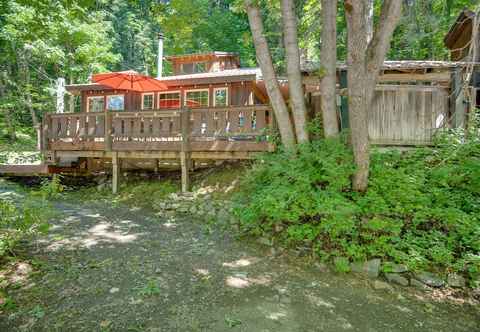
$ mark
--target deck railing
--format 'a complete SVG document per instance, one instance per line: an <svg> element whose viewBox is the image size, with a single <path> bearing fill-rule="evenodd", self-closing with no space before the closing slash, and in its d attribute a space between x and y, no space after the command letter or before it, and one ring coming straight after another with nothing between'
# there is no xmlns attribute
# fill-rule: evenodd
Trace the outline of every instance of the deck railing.
<svg viewBox="0 0 480 332"><path fill-rule="evenodd" d="M135 112L113 111L106 113L77 113L47 114L43 120L42 129L42 149L46 151L59 150L152 151L181 151L183 138L187 135L191 151L266 151L272 148L266 141L266 132L272 121L272 115L268 106L248 106L241 107L161 110L139 111Z"/></svg>

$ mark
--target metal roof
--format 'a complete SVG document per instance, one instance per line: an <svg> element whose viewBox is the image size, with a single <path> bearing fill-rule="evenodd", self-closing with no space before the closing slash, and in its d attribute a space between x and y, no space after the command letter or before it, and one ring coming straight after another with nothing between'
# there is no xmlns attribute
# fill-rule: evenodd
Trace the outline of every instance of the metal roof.
<svg viewBox="0 0 480 332"><path fill-rule="evenodd" d="M261 78L261 72L260 68L238 68L234 69L229 69L215 72L211 72L191 74L170 76L165 76L159 79L161 81L171 81L192 80L198 79L219 78L225 77L246 76L254 76L257 78Z"/></svg>

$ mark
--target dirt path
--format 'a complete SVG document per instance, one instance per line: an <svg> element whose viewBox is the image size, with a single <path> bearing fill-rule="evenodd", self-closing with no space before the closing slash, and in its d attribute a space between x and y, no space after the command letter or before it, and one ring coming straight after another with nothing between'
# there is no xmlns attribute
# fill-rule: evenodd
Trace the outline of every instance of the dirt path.
<svg viewBox="0 0 480 332"><path fill-rule="evenodd" d="M101 205L90 207L69 203L59 203L55 205L61 214L49 235L33 247L32 251L41 272L31 278L29 283L16 291L15 296L19 302L29 304L15 313L0 318L0 331L250 331L415 331L480 331L480 314L478 308L430 301L398 289L391 291L373 289L368 280L322 272L311 264L294 257L274 257L255 245L233 239L217 231L209 233L198 223L188 220L163 220L150 212L126 208L114 209Z"/></svg>

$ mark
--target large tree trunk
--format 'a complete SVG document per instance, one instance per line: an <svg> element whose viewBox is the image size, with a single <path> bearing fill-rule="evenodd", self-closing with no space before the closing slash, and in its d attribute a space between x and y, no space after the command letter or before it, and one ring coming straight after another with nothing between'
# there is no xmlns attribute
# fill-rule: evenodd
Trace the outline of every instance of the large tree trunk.
<svg viewBox="0 0 480 332"><path fill-rule="evenodd" d="M13 122L11 115L11 110L7 109L4 109L3 111L5 122L8 137L11 142L14 142L16 139L15 125L14 127ZM4 72L0 72L0 99L4 98L7 82L7 77L6 79L7 74Z"/></svg>
<svg viewBox="0 0 480 332"><path fill-rule="evenodd" d="M255 0L245 0L245 4L247 11L251 30L256 51L257 60L260 66L267 91L277 122L282 142L287 149L293 148L295 144L295 138L289 114L288 109L281 93L274 69L267 41L264 35L264 30L260 10Z"/></svg>
<svg viewBox="0 0 480 332"><path fill-rule="evenodd" d="M370 42L368 33L371 16L369 4L370 0L345 0L345 13L347 22L348 44L348 54L347 59L348 73L349 116L354 157L357 168L353 181L353 188L357 191L365 191L368 185L369 163L369 147L368 134L367 111L372 105L377 78L389 47L391 38L400 17L402 2L397 0L384 0L380 18Z"/></svg>
<svg viewBox="0 0 480 332"><path fill-rule="evenodd" d="M339 131L339 126L336 107L336 58L337 54L336 47L336 35L337 31L336 27L337 1L326 0L322 0L322 33L321 37L322 41L321 50L321 64L324 71L324 75L321 82L321 89L322 93L321 100L321 106L323 118L324 137L334 137L338 135Z"/></svg>
<svg viewBox="0 0 480 332"><path fill-rule="evenodd" d="M298 42L297 27L297 19L294 8L294 0L282 0L281 2L284 37L284 42L286 51L287 73L289 85L290 103L292 110L297 141L300 143L308 142L308 133L306 127L306 116L307 112L301 74L300 63L300 58Z"/></svg>

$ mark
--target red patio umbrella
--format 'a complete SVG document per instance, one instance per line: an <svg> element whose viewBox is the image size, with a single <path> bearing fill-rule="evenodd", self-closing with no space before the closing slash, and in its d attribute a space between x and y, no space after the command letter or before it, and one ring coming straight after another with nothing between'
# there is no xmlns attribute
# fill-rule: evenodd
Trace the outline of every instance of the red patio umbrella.
<svg viewBox="0 0 480 332"><path fill-rule="evenodd" d="M92 81L109 87L114 89L123 90L128 90L140 92L153 91L159 91L168 89L167 85L151 77L144 75L142 75L135 71L130 70L128 71L114 72L108 73L96 74L92 76Z"/></svg>

